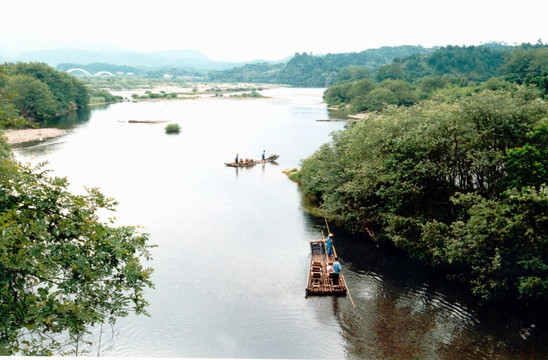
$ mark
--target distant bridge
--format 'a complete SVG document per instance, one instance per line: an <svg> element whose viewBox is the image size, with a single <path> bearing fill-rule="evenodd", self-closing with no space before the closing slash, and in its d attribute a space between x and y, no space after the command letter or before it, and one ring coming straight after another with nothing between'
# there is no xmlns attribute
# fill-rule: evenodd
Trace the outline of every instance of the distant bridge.
<svg viewBox="0 0 548 360"><path fill-rule="evenodd" d="M92 74L84 69L78 68L73 68L66 71L67 73L80 72L84 74L86 76L93 77L91 76L96 77L103 75L114 76L114 74L110 72L106 71L100 71L94 74Z"/></svg>

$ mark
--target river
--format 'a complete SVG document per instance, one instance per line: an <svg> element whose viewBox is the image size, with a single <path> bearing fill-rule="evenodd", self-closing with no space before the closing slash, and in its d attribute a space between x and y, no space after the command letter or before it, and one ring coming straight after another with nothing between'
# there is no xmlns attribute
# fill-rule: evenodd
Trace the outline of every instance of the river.
<svg viewBox="0 0 548 360"><path fill-rule="evenodd" d="M348 297L305 297L310 239L321 237L326 223L305 213L297 184L287 179L281 170L296 167L330 138L330 132L344 128L343 122L317 122L330 117L326 105L321 103L322 89L277 88L263 91L264 99L209 99L119 103L91 110L89 114L58 124L69 129L66 135L39 143L16 146L14 152L18 160L35 163L47 160L55 175L68 177L73 192L83 193L83 186L96 187L119 202L116 218L119 224L140 225L150 236L153 260L146 264L156 269L152 278L156 288L147 290L150 317L131 315L118 321L112 328L95 329L89 354L116 357L130 356L168 357L390 359L499 359L530 358L533 348L536 358L548 355L547 337L534 336L530 318L511 317L495 310L481 309L462 292L396 252L339 231L334 239L355 307ZM281 155L276 164L261 164L251 168L237 169L224 166L238 153L241 158L258 158L263 151ZM181 125L181 134L169 135L164 133L165 124L134 124L127 120L164 120Z"/></svg>

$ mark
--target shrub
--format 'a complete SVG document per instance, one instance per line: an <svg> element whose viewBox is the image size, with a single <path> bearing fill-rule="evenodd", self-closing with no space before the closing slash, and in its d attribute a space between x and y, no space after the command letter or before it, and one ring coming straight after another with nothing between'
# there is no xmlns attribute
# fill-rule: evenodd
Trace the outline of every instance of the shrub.
<svg viewBox="0 0 548 360"><path fill-rule="evenodd" d="M172 124L168 124L165 128L165 133L168 134L177 134L180 132L180 128L179 124L173 123Z"/></svg>

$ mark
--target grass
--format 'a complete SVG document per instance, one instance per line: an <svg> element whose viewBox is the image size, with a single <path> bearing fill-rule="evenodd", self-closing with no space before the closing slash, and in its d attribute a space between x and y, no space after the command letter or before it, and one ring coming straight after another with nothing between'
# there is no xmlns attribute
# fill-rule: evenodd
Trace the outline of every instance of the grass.
<svg viewBox="0 0 548 360"><path fill-rule="evenodd" d="M283 173L287 175L289 179L295 182L299 183L300 181L300 171L296 168L292 168L294 169L289 169L283 170Z"/></svg>

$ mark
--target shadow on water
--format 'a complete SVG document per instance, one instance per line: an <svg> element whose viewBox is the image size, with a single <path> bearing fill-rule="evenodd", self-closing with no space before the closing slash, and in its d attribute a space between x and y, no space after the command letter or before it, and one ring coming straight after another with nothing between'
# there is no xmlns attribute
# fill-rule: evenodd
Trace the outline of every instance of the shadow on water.
<svg viewBox="0 0 548 360"><path fill-rule="evenodd" d="M54 128L71 131L89 122L91 115L91 110L88 108L76 110L50 120L45 121L40 124L39 128ZM58 143L63 136L44 140L30 141L12 145L12 148L26 152L31 151L37 154L44 153L45 149L56 147L52 144ZM108 108L104 104L99 110ZM97 107L93 107L94 111L98 109Z"/></svg>
<svg viewBox="0 0 548 360"><path fill-rule="evenodd" d="M55 118L51 120L46 121L41 124L41 127L46 128L55 128L67 130L72 129L89 121L91 115L91 111L89 107L84 109L79 109ZM108 105L101 105L103 106L93 107L93 111L103 110L107 109Z"/></svg>
<svg viewBox="0 0 548 360"><path fill-rule="evenodd" d="M332 298L333 313L340 325L345 344L345 351L349 359L391 359L436 358L451 359L474 358L492 359L529 358L533 355L541 356L548 353L546 336L534 338L531 314L521 314L499 307L482 306L464 285L447 281L444 274L427 268L389 245L379 245L365 236L352 235L330 225L331 230L335 235L334 241L351 295L356 305L354 309L347 298ZM306 215L309 226L318 230L318 237L327 231L324 219ZM537 333L541 319L536 319Z"/></svg>

